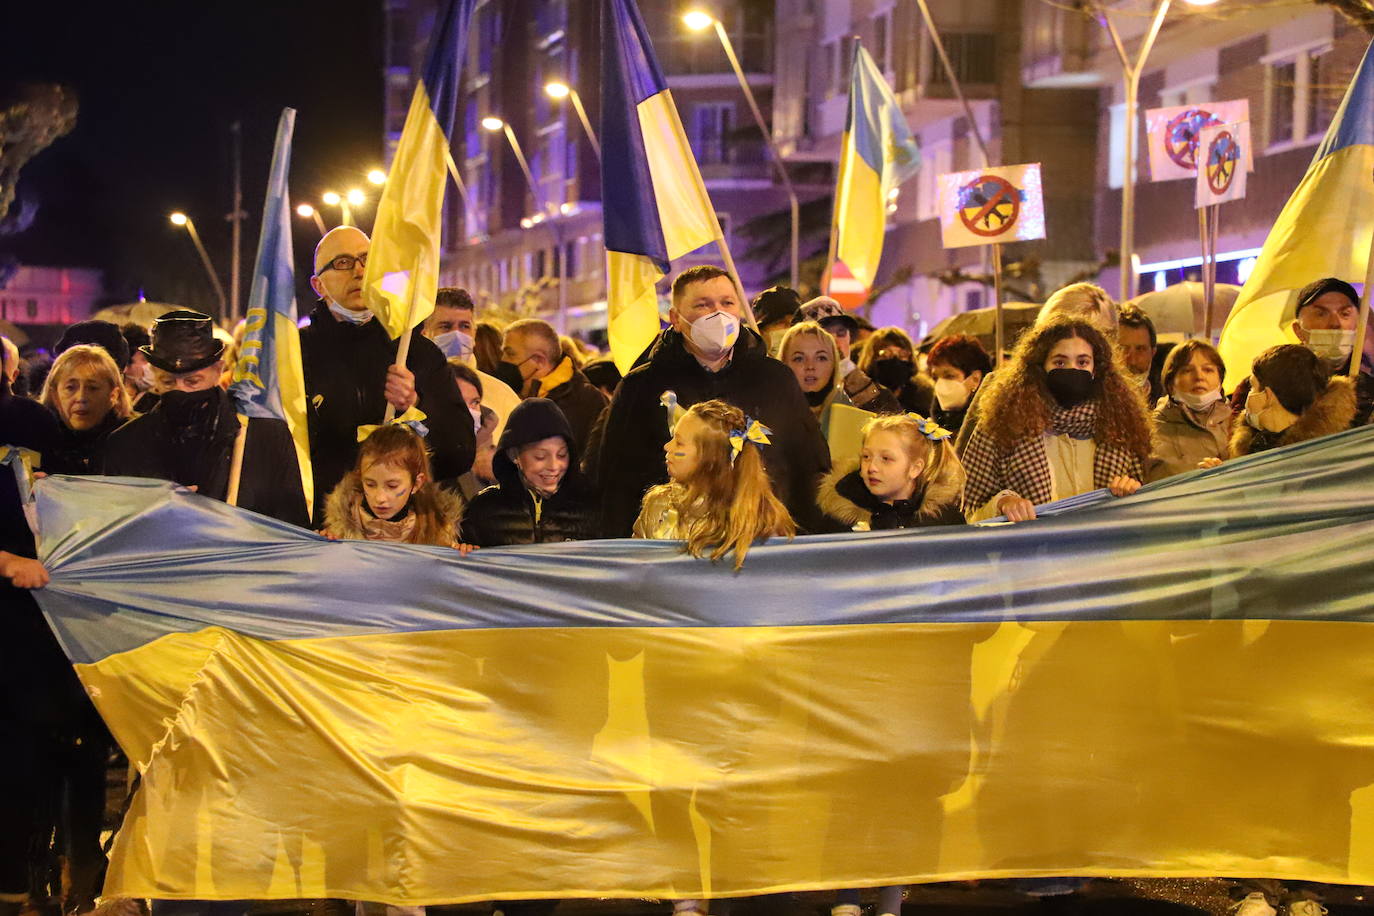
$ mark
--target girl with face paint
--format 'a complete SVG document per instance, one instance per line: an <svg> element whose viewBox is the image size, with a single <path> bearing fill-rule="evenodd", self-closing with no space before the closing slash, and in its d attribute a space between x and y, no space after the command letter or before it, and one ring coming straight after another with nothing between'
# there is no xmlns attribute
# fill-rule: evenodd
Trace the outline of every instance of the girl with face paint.
<svg viewBox="0 0 1374 916"><path fill-rule="evenodd" d="M961 456L969 476L963 509L971 522L1004 515L1013 523L1036 518L1035 506L1104 487L1122 497L1138 490L1151 449L1151 428L1142 392L1126 378L1111 342L1094 325L1082 320L1065 320L1030 329L1019 343L1008 366L992 377L983 416Z"/></svg>

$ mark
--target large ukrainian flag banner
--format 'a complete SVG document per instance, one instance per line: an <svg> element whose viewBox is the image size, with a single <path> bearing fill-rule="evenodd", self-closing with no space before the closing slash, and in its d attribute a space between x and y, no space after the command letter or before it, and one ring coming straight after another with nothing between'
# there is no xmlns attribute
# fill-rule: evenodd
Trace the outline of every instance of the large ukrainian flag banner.
<svg viewBox="0 0 1374 916"><path fill-rule="evenodd" d="M724 237L634 0L602 0L602 185L604 236L608 262L608 336L613 357L620 371L627 372L660 330L656 284L670 272L671 261Z"/></svg>
<svg viewBox="0 0 1374 916"><path fill-rule="evenodd" d="M1374 429L1365 428L1176 477L1123 500L1089 494L1031 524L817 536L756 547L742 571L683 556L675 543L623 540L458 552L378 542L334 542L153 480L51 477L36 483L41 555L53 579L36 597L143 783L115 844L106 892L157 898L343 898L417 904L483 899L715 896L1006 875L1242 875L1374 884L1374 487Z"/></svg>
<svg viewBox="0 0 1374 916"><path fill-rule="evenodd" d="M890 195L920 168L920 153L895 96L870 54L856 42L852 62L847 121L843 137L831 232L835 235L835 256L866 289L873 289L881 256Z"/></svg>
<svg viewBox="0 0 1374 916"><path fill-rule="evenodd" d="M438 283L443 198L448 174L449 148L471 18L477 0L447 0L436 23L422 75L416 87L377 212L363 287L367 305L393 338L398 338L432 314Z"/></svg>
<svg viewBox="0 0 1374 916"><path fill-rule="evenodd" d="M1289 329L1298 290L1315 279L1332 276L1359 283L1365 276L1374 224L1374 98L1374 61L1368 49L1308 170L1276 220L1221 333L1219 344L1232 383L1248 374L1253 359L1270 346L1297 341Z"/></svg>
<svg viewBox="0 0 1374 916"><path fill-rule="evenodd" d="M261 235L250 290L243 342L229 391L244 416L283 419L290 429L296 452L307 506L313 506L313 478L309 447L303 367L299 343L288 178L296 110L286 107L280 116L264 206Z"/></svg>

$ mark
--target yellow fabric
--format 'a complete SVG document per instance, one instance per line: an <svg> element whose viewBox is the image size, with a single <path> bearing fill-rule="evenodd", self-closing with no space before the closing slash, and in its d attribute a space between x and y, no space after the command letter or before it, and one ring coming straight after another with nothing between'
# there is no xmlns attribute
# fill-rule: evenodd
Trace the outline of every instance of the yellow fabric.
<svg viewBox="0 0 1374 916"><path fill-rule="evenodd" d="M622 374L628 374L637 359L659 333L659 316L656 283L665 276L649 257L608 250L608 339L614 362Z"/></svg>
<svg viewBox="0 0 1374 916"><path fill-rule="evenodd" d="M414 425L421 424L427 415L414 406L410 406L405 412L391 420L390 424ZM360 444L384 424L367 424L357 427L357 440Z"/></svg>
<svg viewBox="0 0 1374 916"><path fill-rule="evenodd" d="M835 208L836 256L866 288L872 289L881 257L886 221L886 209L881 177L858 153L850 135L847 131L843 137Z"/></svg>
<svg viewBox="0 0 1374 916"><path fill-rule="evenodd" d="M547 397L549 392L568 382L572 379L575 368L571 359L565 356L553 370L546 376L538 380L538 396Z"/></svg>
<svg viewBox="0 0 1374 916"><path fill-rule="evenodd" d="M378 208L364 280L364 295L367 306L394 340L423 321L432 313L437 292L443 198L447 173L448 140L433 113L423 80L416 88Z"/></svg>
<svg viewBox="0 0 1374 916"><path fill-rule="evenodd" d="M300 350L298 330L290 316L274 311L268 316L266 308L251 308L246 315L247 331L251 332L255 321L275 321L274 337L277 359L276 373L280 399L297 457L306 506L313 514L313 474L308 437L307 402L303 378L303 364ZM261 387L263 382L256 376L262 343L259 337L246 338L234 371L234 381L247 377L254 378Z"/></svg>
<svg viewBox="0 0 1374 916"><path fill-rule="evenodd" d="M1275 221L1250 276L1240 292L1220 335L1219 349L1227 367L1226 386L1228 390L1249 374L1252 360L1271 345L1298 342L1287 326L1292 320L1297 291L1313 280L1330 276L1361 284L1365 277L1374 225L1368 217L1374 205L1374 186L1369 179L1374 170L1374 147L1354 144L1321 159L1310 168Z"/></svg>
<svg viewBox="0 0 1374 916"><path fill-rule="evenodd" d="M609 627L447 631L263 642L218 629L173 636L77 669L144 781L115 846L106 892L137 896L252 899L344 897L407 905L494 898L703 897L1011 874L1145 875L1223 874L1374 884L1374 629L1368 623L1221 620L640 629ZM158 671L157 686L131 693L134 671Z"/></svg>

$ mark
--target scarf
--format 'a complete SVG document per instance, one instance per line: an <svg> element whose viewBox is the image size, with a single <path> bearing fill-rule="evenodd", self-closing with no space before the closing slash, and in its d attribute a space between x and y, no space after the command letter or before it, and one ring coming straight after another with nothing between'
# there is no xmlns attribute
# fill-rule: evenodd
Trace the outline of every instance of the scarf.
<svg viewBox="0 0 1374 916"><path fill-rule="evenodd" d="M357 527L362 530L366 539L395 542L411 542L416 522L416 516L409 501L396 516L389 520L378 518L368 506L365 498L360 498L353 508L354 521Z"/></svg>

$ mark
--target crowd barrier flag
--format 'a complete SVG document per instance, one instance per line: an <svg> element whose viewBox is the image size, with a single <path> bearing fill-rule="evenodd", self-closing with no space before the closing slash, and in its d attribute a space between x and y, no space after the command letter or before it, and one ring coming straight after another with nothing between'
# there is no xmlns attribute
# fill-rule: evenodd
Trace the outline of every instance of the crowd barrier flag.
<svg viewBox="0 0 1374 916"><path fill-rule="evenodd" d="M832 222L832 253L827 273L833 273L833 263L842 262L847 274L869 291L874 287L882 252L888 209L900 185L918 171L921 159L919 148L909 129L900 106L873 58L857 41L854 45L846 127L843 135ZM834 281L827 276L827 287Z"/></svg>
<svg viewBox="0 0 1374 916"><path fill-rule="evenodd" d="M676 542L599 541L479 551L327 539L155 480L52 476L35 483L40 554L52 583L34 594L91 697L143 780L113 848L105 893L164 899L346 898L409 905L485 899L698 898L1000 876L1250 876L1374 885L1374 565L1367 560L1374 529L1374 428L1366 427L1174 477L1119 500L1099 491L1041 508L1035 523L813 536L756 545L742 570L685 556Z"/></svg>
<svg viewBox="0 0 1374 916"><path fill-rule="evenodd" d="M1248 374L1254 358L1270 346L1297 341L1287 326L1291 321L1297 291L1313 280L1330 276L1356 283L1367 275L1374 226L1374 120L1374 62L1368 49L1307 171L1278 216L1221 332L1219 348L1228 368L1227 388Z"/></svg>
<svg viewBox="0 0 1374 916"><path fill-rule="evenodd" d="M1199 139L1199 132L1206 127L1250 121L1248 99L1182 105L1146 110L1145 115L1151 181L1156 181L1195 177L1197 170ZM1253 156L1248 150L1245 155L1246 171L1253 171Z"/></svg>
<svg viewBox="0 0 1374 916"><path fill-rule="evenodd" d="M298 330L292 234L288 179L296 110L286 107L280 115L263 212L262 227L249 296L244 337L229 390L242 416L282 419L290 429L299 465L306 506L313 507L313 476L309 449L305 391ZM237 470L241 473L242 456L237 447ZM246 426L239 436L246 436Z"/></svg>
<svg viewBox="0 0 1374 916"><path fill-rule="evenodd" d="M608 267L608 334L613 360L624 374L659 332L659 314L656 284L671 271L671 261L716 241L724 254L723 234L650 40L634 0L602 0L602 183L604 235Z"/></svg>
<svg viewBox="0 0 1374 916"><path fill-rule="evenodd" d="M449 138L452 132L470 23L477 0L447 0L436 23L422 74L416 88L378 206L364 280L365 303L394 339L404 335L432 313L438 282L443 201L450 157Z"/></svg>

